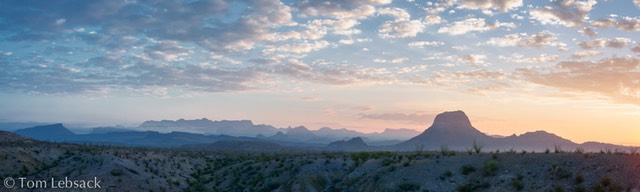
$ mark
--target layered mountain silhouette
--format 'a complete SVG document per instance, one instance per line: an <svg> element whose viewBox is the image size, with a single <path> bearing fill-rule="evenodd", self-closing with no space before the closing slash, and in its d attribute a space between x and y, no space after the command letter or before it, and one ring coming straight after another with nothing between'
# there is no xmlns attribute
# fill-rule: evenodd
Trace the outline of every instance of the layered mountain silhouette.
<svg viewBox="0 0 640 192"><path fill-rule="evenodd" d="M157 131L163 133L167 133L178 130L185 132L196 133L210 135L225 135L264 138L280 141L292 142L306 142L327 144L337 140L343 140L355 137L362 137L365 141L376 142L394 142L394 140L405 140L414 136L420 132L409 129L386 129L380 133L364 133L343 128L339 129L324 127L317 130L310 130L303 126L283 128L277 128L273 126L261 124L257 125L249 120L230 120L212 121L203 117L202 119L188 120L183 119L175 120L146 121L135 129L140 130ZM102 129L100 130L95 130L103 133L121 131L117 129Z"/></svg>
<svg viewBox="0 0 640 192"><path fill-rule="evenodd" d="M418 149L429 150L439 150L443 147L453 150L461 151L470 149L475 144L482 146L485 151L494 150L528 150L543 151L547 149L554 150L558 148L569 151L579 148L586 151L617 150L629 150L630 147L594 142L589 142L578 144L548 132L538 131L504 137L493 137L481 132L472 125L466 114L462 111L449 111L437 115L432 125L423 132L407 140L374 141L370 140L382 134L397 135L410 134L411 130L395 129L388 129L381 133L374 133L366 134L350 130L325 128L314 131L310 130L303 126L284 128L275 128L269 125L255 125L250 121L245 120L237 121L211 121L207 119L167 121L148 121L139 127L153 127L168 130L177 130L175 126L183 128L206 130L221 133L236 133L236 135L216 134L207 134L188 132L133 131L123 128L98 128L87 134L77 134L70 131L61 124L44 125L15 130L14 133L34 139L46 141L133 146L176 147L189 145L195 148L202 148L207 146L218 149L232 149L234 145L247 147L265 145L257 151L272 150L277 151L294 149L315 150L335 150L346 151L375 150L410 151ZM252 130L262 130L255 133L248 134Z"/></svg>
<svg viewBox="0 0 640 192"><path fill-rule="evenodd" d="M428 150L438 150L444 147L449 149L458 151L471 149L474 144L480 145L486 150L526 150L543 151L548 149L553 150L557 149L566 150L574 150L579 148L588 151L595 151L619 149L620 150L628 150L629 147L595 142L587 142L582 144L578 144L558 136L554 134L543 131L528 132L521 135L513 135L501 138L489 136L473 127L467 115L462 111L452 111L442 113L437 115L432 125L422 133L406 141L392 147L390 149L407 150L414 150L420 148Z"/></svg>
<svg viewBox="0 0 640 192"><path fill-rule="evenodd" d="M355 137L351 139L346 141L338 141L330 143L327 147L327 148L331 150L348 151L358 151L369 150L370 148L363 140L363 139L359 137Z"/></svg>
<svg viewBox="0 0 640 192"><path fill-rule="evenodd" d="M181 119L174 121L170 120L152 121L146 121L139 126L138 129L143 130L150 130L162 132L171 132L177 130L195 133L206 134L221 135L219 134L238 136L244 136L253 137L259 134L266 135L273 135L279 130L272 126L263 124L257 125L253 124L253 122L249 120L232 120L212 121L203 117L202 119L188 120Z"/></svg>
<svg viewBox="0 0 640 192"><path fill-rule="evenodd" d="M75 136L76 134L70 131L61 124L59 122L58 124L46 125L37 126L29 128L21 129L15 131L16 134L24 135L30 137L40 140L47 141L56 141L60 138L64 138L71 137Z"/></svg>

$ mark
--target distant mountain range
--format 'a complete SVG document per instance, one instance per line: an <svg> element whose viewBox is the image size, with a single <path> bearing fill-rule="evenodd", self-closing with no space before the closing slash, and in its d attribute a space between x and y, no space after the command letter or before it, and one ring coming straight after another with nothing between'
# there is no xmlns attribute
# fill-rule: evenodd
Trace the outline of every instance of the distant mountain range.
<svg viewBox="0 0 640 192"><path fill-rule="evenodd" d="M443 148L460 151L470 150L474 144L482 147L485 151L492 150L516 150L539 151L560 149L565 150L572 150L581 149L587 151L616 150L628 151L631 147L595 142L588 142L579 144L544 131L538 131L504 137L496 137L485 134L474 128L465 113L461 111L451 111L437 115L432 125L422 133L406 129L388 129L381 133L373 133L367 134L345 129L322 128L318 130L309 130L303 126L283 128L278 128L268 125L255 125L250 121L246 120L236 121L212 121L207 119L167 121L147 121L137 128L152 129L156 131L135 131L125 128L104 127L96 128L89 134L77 134L70 131L61 124L42 125L33 127L15 130L14 133L39 140L61 142L132 146L171 147L204 148L223 150L235 149L249 151L334 150L342 151L383 150L398 151L410 151L419 149L428 150L439 150ZM160 132L156 130L199 130L206 133L173 132Z"/></svg>
<svg viewBox="0 0 640 192"><path fill-rule="evenodd" d="M174 121L170 120L152 121L146 121L136 128L138 130L145 130L156 131L166 133L178 130L188 132L212 135L224 135L237 136L267 138L286 141L298 142L302 141L312 143L327 143L338 140L347 139L355 137L363 137L366 141L377 142L395 140L407 140L420 132L414 130L401 128L399 129L386 129L380 133L366 133L345 129L335 129L327 127L320 128L319 130L310 130L303 126L283 128L277 128L273 126L264 124L256 125L250 120L232 120L212 121L205 118L193 120L186 120L182 119Z"/></svg>
<svg viewBox="0 0 640 192"><path fill-rule="evenodd" d="M593 142L588 142L579 144L550 133L543 131L528 132L520 135L513 135L505 137L493 137L481 132L472 126L469 119L463 111L453 111L441 113L437 115L432 126L427 129L422 133L406 141L391 147L391 149L410 150L422 147L427 150L438 150L444 147L451 150L467 150L471 149L474 143L486 150L523 150L544 151L548 149L553 151L557 148L560 150L571 150L581 149L587 151L613 150L615 149L627 151L631 147L617 145Z"/></svg>

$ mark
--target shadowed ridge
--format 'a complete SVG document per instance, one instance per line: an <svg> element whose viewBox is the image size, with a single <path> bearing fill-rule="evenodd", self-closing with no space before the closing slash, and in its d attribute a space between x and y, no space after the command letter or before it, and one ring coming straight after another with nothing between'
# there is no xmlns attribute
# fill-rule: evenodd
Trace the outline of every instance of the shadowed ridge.
<svg viewBox="0 0 640 192"><path fill-rule="evenodd" d="M60 123L55 124L36 126L35 127L20 129L13 132L15 133L24 136L40 140L47 141L64 141L69 139L75 136L76 134L70 131Z"/></svg>

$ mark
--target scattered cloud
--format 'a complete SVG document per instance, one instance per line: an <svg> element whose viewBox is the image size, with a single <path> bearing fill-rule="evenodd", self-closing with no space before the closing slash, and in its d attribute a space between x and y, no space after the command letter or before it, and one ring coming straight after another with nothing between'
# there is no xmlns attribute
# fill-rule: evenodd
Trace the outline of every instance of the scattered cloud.
<svg viewBox="0 0 640 192"><path fill-rule="evenodd" d="M375 6L379 5L383 5L391 3L391 0L373 0L351 1L327 0L318 0L316 1L302 1L295 5L301 17L316 17L321 16L334 18L339 19L362 19L371 16L375 13Z"/></svg>
<svg viewBox="0 0 640 192"><path fill-rule="evenodd" d="M379 26L378 31L380 37L385 38L400 38L415 37L419 33L423 32L425 25L424 23L418 20L410 20L411 16L406 10L399 8L383 8L378 11L378 14L383 15L392 15L395 19L391 21L388 21Z"/></svg>
<svg viewBox="0 0 640 192"><path fill-rule="evenodd" d="M525 57L524 55L516 53L517 54L513 54L510 56L499 56L499 58L505 60L509 62L522 63L543 63L555 61L560 57L557 55L551 55L543 54L538 57Z"/></svg>
<svg viewBox="0 0 640 192"><path fill-rule="evenodd" d="M399 58L394 58L389 60L383 59L374 59L373 63L390 63L399 64L404 63L404 62L409 60L408 58L404 57L397 57Z"/></svg>
<svg viewBox="0 0 640 192"><path fill-rule="evenodd" d="M513 46L524 47L535 47L548 46L555 47L561 49L565 49L566 44L555 41L558 39L556 35L549 31L544 31L529 35L530 34L524 33L510 34L503 36L505 37L492 38L487 41L487 44L496 46L501 47L509 47Z"/></svg>
<svg viewBox="0 0 640 192"><path fill-rule="evenodd" d="M607 97L613 101L621 103L640 104L640 82L637 80L640 79L640 60L635 58L622 58L612 57L595 62L589 61L573 61L561 62L550 68L543 69L521 68L516 71L519 76L530 82L560 89L568 91L597 93Z"/></svg>
<svg viewBox="0 0 640 192"><path fill-rule="evenodd" d="M483 64L486 62L487 56L482 54L470 54L468 55L459 56L458 58L458 61L465 62L474 65L478 65Z"/></svg>
<svg viewBox="0 0 640 192"><path fill-rule="evenodd" d="M578 31L582 34L589 37L596 37L597 35L597 33L592 29L594 28L586 27Z"/></svg>
<svg viewBox="0 0 640 192"><path fill-rule="evenodd" d="M497 21L493 23L487 23L484 18L468 18L463 20L454 22L446 26L442 27L438 30L438 33L446 33L452 35L459 35L475 31L479 32L483 32L495 29L499 27L515 28L515 24L511 23L501 23Z"/></svg>
<svg viewBox="0 0 640 192"><path fill-rule="evenodd" d="M503 12L508 12L506 11L517 9L517 8L522 6L523 4L522 0L458 0L457 3L460 4L459 8L468 9L478 9L487 10L491 9L496 10Z"/></svg>
<svg viewBox="0 0 640 192"><path fill-rule="evenodd" d="M328 47L330 43L326 41L322 41L308 42L307 41L303 42L294 44L286 44L284 45L271 47L264 50L262 51L265 53L281 52L302 53L307 53L313 51L314 51Z"/></svg>
<svg viewBox="0 0 640 192"><path fill-rule="evenodd" d="M569 27L574 27L582 25L587 18L588 20L589 13L597 2L596 0L558 0L556 1L551 1L551 5L533 9L529 13L532 18L538 21L543 24L561 25Z"/></svg>
<svg viewBox="0 0 640 192"><path fill-rule="evenodd" d="M613 18L604 18L595 20L591 22L591 25L595 27L605 28L608 27L614 27L621 30L628 31L640 31L640 18L636 17L622 17L618 19L617 20Z"/></svg>
<svg viewBox="0 0 640 192"><path fill-rule="evenodd" d="M424 20L425 25L434 25L439 24L444 22L444 18L443 20L440 16L434 15L429 15L425 17Z"/></svg>
<svg viewBox="0 0 640 192"><path fill-rule="evenodd" d="M445 45L445 43L440 41L416 41L408 43L408 46L413 47L420 48L431 47L435 47Z"/></svg>
<svg viewBox="0 0 640 192"><path fill-rule="evenodd" d="M623 48L625 47L632 42L632 40L627 38L610 38L612 39L604 38L600 38L592 41L587 41L579 42L578 44L581 48L585 49L589 49L605 47L612 48Z"/></svg>
<svg viewBox="0 0 640 192"><path fill-rule="evenodd" d="M576 59L580 58L591 57L599 55L603 54L601 53L603 52L592 50L583 50L585 51L580 51L573 54L572 57L572 58L576 58Z"/></svg>
<svg viewBox="0 0 640 192"><path fill-rule="evenodd" d="M640 45L636 45L635 47L631 48L631 52L632 51L636 53L640 53Z"/></svg>

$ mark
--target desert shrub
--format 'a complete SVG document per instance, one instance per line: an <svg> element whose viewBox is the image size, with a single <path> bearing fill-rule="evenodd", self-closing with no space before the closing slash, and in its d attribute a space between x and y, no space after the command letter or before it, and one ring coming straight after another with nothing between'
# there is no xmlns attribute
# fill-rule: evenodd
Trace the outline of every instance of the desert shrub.
<svg viewBox="0 0 640 192"><path fill-rule="evenodd" d="M478 153L477 154L481 153L483 147L484 146L478 143L476 142L478 141L474 140L473 144L472 148L473 147L474 152Z"/></svg>
<svg viewBox="0 0 640 192"><path fill-rule="evenodd" d="M112 169L110 172L111 175L114 176L120 176L124 174L122 173L124 173L122 169L115 168L117 169Z"/></svg>
<svg viewBox="0 0 640 192"><path fill-rule="evenodd" d="M575 186L575 187L574 191L577 192L586 192L586 188L582 185L579 185Z"/></svg>
<svg viewBox="0 0 640 192"><path fill-rule="evenodd" d="M498 168L498 161L494 160L490 160L486 162L483 169L485 174L486 175L491 176L495 176L497 174Z"/></svg>
<svg viewBox="0 0 640 192"><path fill-rule="evenodd" d="M584 182L584 179L582 174L581 173L577 173L575 177L575 184L580 184Z"/></svg>
<svg viewBox="0 0 640 192"><path fill-rule="evenodd" d="M598 192L603 192L607 191L604 189L606 188L599 184L595 185L593 185L592 189L589 191Z"/></svg>
<svg viewBox="0 0 640 192"><path fill-rule="evenodd" d="M554 153L562 153L563 151L562 150L562 146L560 145L554 145Z"/></svg>
<svg viewBox="0 0 640 192"><path fill-rule="evenodd" d="M415 183L408 182L404 182L400 184L399 183L398 187L400 190L401 191L416 191L420 189L420 185L419 185Z"/></svg>
<svg viewBox="0 0 640 192"><path fill-rule="evenodd" d="M519 191L523 189L524 187L524 185L521 180L515 179L516 178L512 179L512 185Z"/></svg>
<svg viewBox="0 0 640 192"><path fill-rule="evenodd" d="M325 177L321 176L310 176L309 179L310 182L316 190L321 191L323 191L327 186L328 182Z"/></svg>
<svg viewBox="0 0 640 192"><path fill-rule="evenodd" d="M512 185L519 191L523 189L524 187L524 183L523 185L522 181L524 177L522 174L518 174L516 178L512 179Z"/></svg>
<svg viewBox="0 0 640 192"><path fill-rule="evenodd" d="M600 184L605 187L609 186L611 183L611 179L609 177L605 177L601 179Z"/></svg>
<svg viewBox="0 0 640 192"><path fill-rule="evenodd" d="M386 159L383 159L382 163L385 167L390 165L394 162L390 159L388 158L384 158Z"/></svg>
<svg viewBox="0 0 640 192"><path fill-rule="evenodd" d="M466 151L469 155L472 155L473 153L473 149L471 148L467 148Z"/></svg>
<svg viewBox="0 0 640 192"><path fill-rule="evenodd" d="M484 182L481 184L478 182L473 183L471 182L466 182L468 183L461 184L457 186L457 191L462 192L470 192L475 191L481 188L485 188L485 189L490 187L490 185L488 182Z"/></svg>
<svg viewBox="0 0 640 192"><path fill-rule="evenodd" d="M461 173L464 175L468 175L468 174L476 171L476 168L470 165L466 165L462 167Z"/></svg>
<svg viewBox="0 0 640 192"><path fill-rule="evenodd" d="M450 171L452 170L448 170L443 173L442 174L443 177L452 177L453 176L453 172Z"/></svg>
<svg viewBox="0 0 640 192"><path fill-rule="evenodd" d="M449 150L450 151L448 146L447 145L443 145L441 146L440 147L440 151L442 155L443 156L447 156L449 154Z"/></svg>

